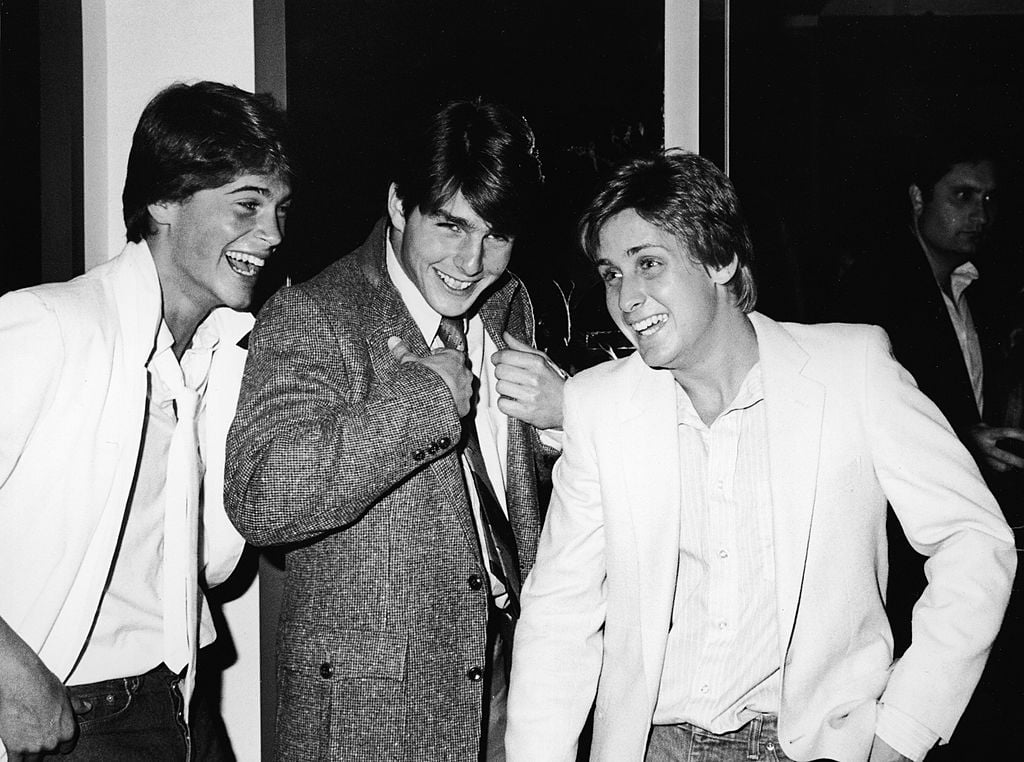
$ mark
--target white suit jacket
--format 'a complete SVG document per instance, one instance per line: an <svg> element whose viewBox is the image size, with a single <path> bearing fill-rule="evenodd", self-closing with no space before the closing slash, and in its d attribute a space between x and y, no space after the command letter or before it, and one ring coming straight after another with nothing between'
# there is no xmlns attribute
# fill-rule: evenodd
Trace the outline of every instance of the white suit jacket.
<svg viewBox="0 0 1024 762"><path fill-rule="evenodd" d="M877 701L887 702L948 740L977 682L1005 609L1016 561L1012 535L970 457L939 412L892 357L884 331L872 326L779 324L755 313L750 316L757 334L767 415L782 689L778 736L791 759L866 760L874 733ZM670 372L652 370L635 355L582 372L565 386L565 449L554 471L554 491L535 566L524 586L509 695L507 749L511 762L573 761L578 734L597 692L592 759L619 762L642 760L657 698L677 576L680 523L680 477L674 380ZM899 662L893 665L891 633L882 602L887 579L886 501L891 502L914 547L929 558L926 569L930 583L914 613L914 642Z"/></svg>
<svg viewBox="0 0 1024 762"><path fill-rule="evenodd" d="M71 673L90 630L115 552L140 451L147 408L147 362L153 350L162 312L159 282L149 249L145 243L128 245L118 257L67 283L49 284L6 294L0 302L0 614L62 681ZM225 438L234 413L246 350L223 342L215 351L200 419L201 447L206 468L202 509L205 579L212 587L231 573L245 544L224 515L222 503ZM209 317L221 322L219 334L241 337L253 323L252 316L221 308Z"/></svg>

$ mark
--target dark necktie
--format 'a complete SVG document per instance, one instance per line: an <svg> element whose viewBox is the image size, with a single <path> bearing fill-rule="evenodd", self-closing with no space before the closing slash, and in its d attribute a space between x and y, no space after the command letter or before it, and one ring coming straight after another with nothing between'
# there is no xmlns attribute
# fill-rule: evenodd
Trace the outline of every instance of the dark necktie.
<svg viewBox="0 0 1024 762"><path fill-rule="evenodd" d="M475 409L471 407L470 411L462 420L462 437L459 450L469 465L478 499L483 529L483 544L488 554L491 573L503 584L508 596L507 613L514 619L518 618L520 583L515 540L510 523L495 495L495 491L487 474L475 425ZM445 346L462 352L466 352L466 338L462 319L442 317L437 335Z"/></svg>

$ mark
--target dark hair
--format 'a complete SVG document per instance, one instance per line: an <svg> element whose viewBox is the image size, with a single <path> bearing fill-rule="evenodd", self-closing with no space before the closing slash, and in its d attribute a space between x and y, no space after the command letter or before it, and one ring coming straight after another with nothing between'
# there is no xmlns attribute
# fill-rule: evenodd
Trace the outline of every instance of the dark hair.
<svg viewBox="0 0 1024 762"><path fill-rule="evenodd" d="M221 186L244 174L278 176L290 183L293 172L287 141L284 114L269 95L255 95L236 87L208 81L192 84L176 83L159 92L145 107L133 136L122 199L128 241L138 242L153 232L147 205L161 201L182 201L200 190Z"/></svg>
<svg viewBox="0 0 1024 762"><path fill-rule="evenodd" d="M628 161L618 166L584 212L578 227L579 241L587 256L596 262L601 228L617 213L632 209L645 221L673 235L684 243L692 259L697 263L717 269L727 266L736 258L738 265L736 273L728 283L739 308L746 312L753 310L756 299L756 288L752 270L753 249L747 227L740 211L739 202L730 179L707 159L676 149L668 149Z"/></svg>
<svg viewBox="0 0 1024 762"><path fill-rule="evenodd" d="M533 133L525 119L505 106L477 99L473 101L456 101L448 103L415 133L401 156L393 179L406 217L417 207L424 214L435 213L460 190L474 211L498 232L513 235L521 231L535 207L542 182L542 171Z"/></svg>
<svg viewBox="0 0 1024 762"><path fill-rule="evenodd" d="M998 164L999 160L998 150L986 137L959 130L935 133L916 139L910 151L910 181L920 189L924 202L930 201L936 184L957 164L975 164L988 160Z"/></svg>

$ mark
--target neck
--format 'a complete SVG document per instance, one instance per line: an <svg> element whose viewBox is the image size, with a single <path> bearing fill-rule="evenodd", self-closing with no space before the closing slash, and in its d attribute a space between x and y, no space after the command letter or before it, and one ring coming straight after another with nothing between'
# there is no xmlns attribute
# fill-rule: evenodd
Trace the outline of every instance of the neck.
<svg viewBox="0 0 1024 762"><path fill-rule="evenodd" d="M968 261L968 257L938 250L928 244L920 233L915 221L914 232L924 252L934 277L941 290L949 294L951 290L951 275L956 268Z"/></svg>
<svg viewBox="0 0 1024 762"><path fill-rule="evenodd" d="M675 380L686 392L702 420L709 426L735 398L743 381L759 357L756 335L747 315L732 307L713 322L706 338L707 350L692 365L672 371Z"/></svg>
<svg viewBox="0 0 1024 762"><path fill-rule="evenodd" d="M160 284L162 304L162 316L173 337L173 352L179 360L189 346L198 327L212 310L212 306L199 303L183 289L173 268L173 255L162 248L160 241L148 240Z"/></svg>

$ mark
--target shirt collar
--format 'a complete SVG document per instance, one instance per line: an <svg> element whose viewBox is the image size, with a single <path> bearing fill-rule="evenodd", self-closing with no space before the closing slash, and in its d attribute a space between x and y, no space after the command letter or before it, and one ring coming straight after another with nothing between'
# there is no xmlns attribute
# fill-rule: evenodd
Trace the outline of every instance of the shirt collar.
<svg viewBox="0 0 1024 762"><path fill-rule="evenodd" d="M391 280L428 346L432 343L440 325L441 317L428 303L418 288L408 276L399 262L388 235L385 233L387 271Z"/></svg>
<svg viewBox="0 0 1024 762"><path fill-rule="evenodd" d="M752 407L764 399L761 368L759 360L752 366L743 380L734 399L719 415L716 421L732 412L741 411ZM682 386L676 383L677 419L679 423L688 425L697 428L707 428L696 411L691 400Z"/></svg>
<svg viewBox="0 0 1024 762"><path fill-rule="evenodd" d="M963 292L972 283L979 278L979 272L973 263L969 261L957 267L951 274L951 289L954 299L958 299Z"/></svg>

